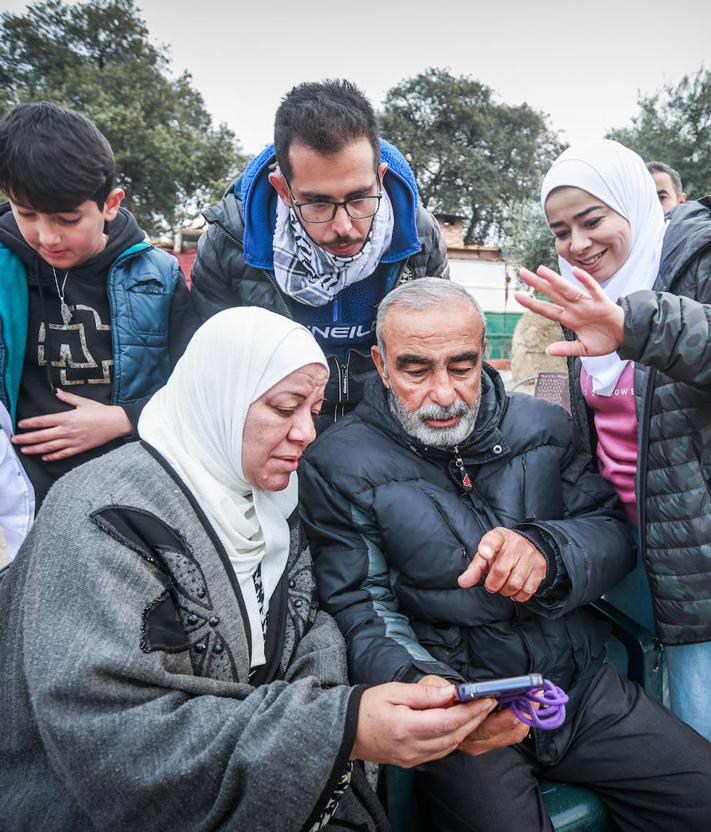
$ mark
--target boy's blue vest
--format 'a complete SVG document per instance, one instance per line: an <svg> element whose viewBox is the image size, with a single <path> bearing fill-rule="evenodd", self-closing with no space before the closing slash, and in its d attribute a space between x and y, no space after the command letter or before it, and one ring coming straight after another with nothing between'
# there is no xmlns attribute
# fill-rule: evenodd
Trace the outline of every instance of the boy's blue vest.
<svg viewBox="0 0 711 832"><path fill-rule="evenodd" d="M168 342L171 301L179 278L179 265L177 259L144 241L125 250L114 262L108 270L107 290L110 306L114 365L113 404L129 403L149 396L164 384L171 370ZM0 243L0 399L11 414L14 427L18 394L25 354L28 322L28 291L25 266L13 251Z"/></svg>

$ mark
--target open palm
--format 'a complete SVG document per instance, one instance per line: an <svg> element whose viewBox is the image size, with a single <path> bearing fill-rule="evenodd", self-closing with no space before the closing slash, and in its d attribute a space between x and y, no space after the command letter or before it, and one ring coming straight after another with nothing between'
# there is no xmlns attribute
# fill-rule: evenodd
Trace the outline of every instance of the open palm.
<svg viewBox="0 0 711 832"><path fill-rule="evenodd" d="M546 296L551 302L542 301L523 293L516 293L515 297L518 303L530 310L550 320L556 321L575 332L578 341L561 341L550 344L546 351L553 356L599 356L614 352L621 346L623 338L624 311L609 299L594 278L582 269L573 268L573 274L583 287L584 292L549 268L541 266L535 273L521 268L520 275L522 280L537 292Z"/></svg>

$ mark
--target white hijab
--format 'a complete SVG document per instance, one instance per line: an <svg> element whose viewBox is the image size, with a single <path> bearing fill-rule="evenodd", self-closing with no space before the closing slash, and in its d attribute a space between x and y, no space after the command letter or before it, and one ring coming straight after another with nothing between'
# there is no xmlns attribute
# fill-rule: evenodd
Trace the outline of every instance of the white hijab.
<svg viewBox="0 0 711 832"><path fill-rule="evenodd" d="M556 188L567 186L579 188L598 198L628 221L631 229L631 248L628 258L615 274L600 284L608 297L615 303L620 297L642 289L651 289L657 277L665 228L663 210L656 193L655 185L640 156L620 143L610 140L600 140L589 144L570 147L559 156L545 176L541 191L541 199L544 210L547 197ZM615 352L603 356L582 358L583 365L592 379L594 393L610 397L627 363ZM572 267L565 259L559 258L560 275L584 290L572 274Z"/></svg>
<svg viewBox="0 0 711 832"><path fill-rule="evenodd" d="M286 489L276 492L262 491L246 481L242 467L242 442L244 425L250 405L286 376L307 364L318 363L328 368L325 356L308 330L288 319L258 307L232 308L215 315L198 329L169 379L145 406L138 424L138 434L172 465L204 510L225 548L244 596L252 639L252 667L265 663L264 641L253 575L261 563L265 616L268 602L284 570L289 552L290 534L287 520L297 505L297 475L292 475Z"/></svg>

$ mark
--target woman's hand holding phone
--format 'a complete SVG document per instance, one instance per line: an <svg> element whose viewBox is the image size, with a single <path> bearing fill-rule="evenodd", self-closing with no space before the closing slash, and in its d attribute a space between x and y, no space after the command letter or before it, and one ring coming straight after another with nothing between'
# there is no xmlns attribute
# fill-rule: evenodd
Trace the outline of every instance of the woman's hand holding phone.
<svg viewBox="0 0 711 832"><path fill-rule="evenodd" d="M456 703L454 686L445 680L445 684L427 684L387 683L368 688L363 692L360 702L355 742L351 754L351 759L362 759L380 763L390 763L407 768L445 756L455 750L485 722L487 716L497 703L491 697L465 703Z"/></svg>
<svg viewBox="0 0 711 832"><path fill-rule="evenodd" d="M459 745L457 750L476 756L498 748L506 747L522 741L528 733L529 727L518 720L509 707L503 710L490 713ZM451 683L442 677L434 675L427 675L419 680L418 684L439 687L450 686Z"/></svg>

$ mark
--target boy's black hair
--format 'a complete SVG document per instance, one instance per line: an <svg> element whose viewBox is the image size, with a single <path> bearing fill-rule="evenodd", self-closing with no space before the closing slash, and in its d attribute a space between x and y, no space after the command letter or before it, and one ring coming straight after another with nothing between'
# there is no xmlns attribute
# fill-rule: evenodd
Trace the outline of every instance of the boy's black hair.
<svg viewBox="0 0 711 832"><path fill-rule="evenodd" d="M373 107L358 88L348 80L327 80L320 83L304 83L295 87L285 96L276 113L275 120L274 139L277 161L284 176L289 179L292 173L289 161L289 148L295 138L308 147L324 155L330 155L338 152L346 145L363 137L367 138L373 149L376 170L380 160L379 130Z"/></svg>
<svg viewBox="0 0 711 832"><path fill-rule="evenodd" d="M114 156L108 141L91 121L78 113L48 102L17 105L0 120L0 186L13 200L42 213L71 212L85 201L93 199L102 210L106 199L115 184L116 169Z"/></svg>

